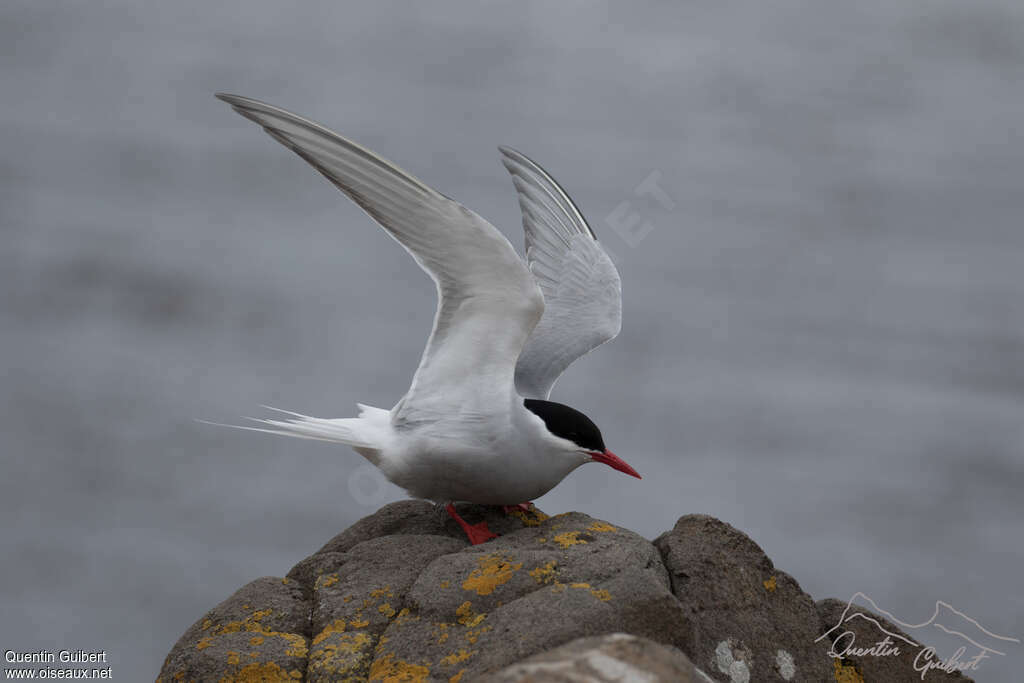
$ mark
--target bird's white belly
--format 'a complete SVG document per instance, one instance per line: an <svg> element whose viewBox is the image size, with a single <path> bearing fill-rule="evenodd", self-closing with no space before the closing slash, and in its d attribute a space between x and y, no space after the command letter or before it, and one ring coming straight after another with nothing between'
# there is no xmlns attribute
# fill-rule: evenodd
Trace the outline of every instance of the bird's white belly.
<svg viewBox="0 0 1024 683"><path fill-rule="evenodd" d="M399 452L383 453L380 466L389 480L408 491L412 496L437 501L463 501L495 505L511 505L531 500L548 492L579 464L554 454L541 452L524 440L493 440L486 444L469 444L437 439L415 439Z"/></svg>

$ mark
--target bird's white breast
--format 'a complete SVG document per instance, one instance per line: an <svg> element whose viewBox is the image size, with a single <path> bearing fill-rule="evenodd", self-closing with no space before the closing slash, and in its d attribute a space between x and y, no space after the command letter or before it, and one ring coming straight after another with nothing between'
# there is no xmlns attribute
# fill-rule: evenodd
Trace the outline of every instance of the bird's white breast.
<svg viewBox="0 0 1024 683"><path fill-rule="evenodd" d="M495 505L511 505L532 500L546 493L587 459L578 454L556 449L541 420L518 404L505 418L466 419L454 416L396 434L392 447L383 452L379 466L391 482L405 489L413 496L442 502L453 500Z"/></svg>

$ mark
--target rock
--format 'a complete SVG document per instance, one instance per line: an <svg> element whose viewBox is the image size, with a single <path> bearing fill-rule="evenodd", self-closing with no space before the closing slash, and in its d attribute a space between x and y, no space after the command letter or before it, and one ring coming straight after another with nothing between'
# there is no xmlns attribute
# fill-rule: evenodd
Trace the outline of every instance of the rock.
<svg viewBox="0 0 1024 683"><path fill-rule="evenodd" d="M373 671L383 677L393 663L417 667L439 681L463 675L467 680L582 636L625 631L673 645L683 645L688 629L679 605L669 590L669 580L655 548L641 536L579 513L569 513L539 521L480 546L467 547L459 553L438 558L424 568L406 596L408 611L394 620L384 633Z"/></svg>
<svg viewBox="0 0 1024 683"><path fill-rule="evenodd" d="M259 680L294 681L301 680L306 668L308 654L309 608L298 585L286 579L266 577L251 582L211 610L184 633L165 660L158 681L179 681Z"/></svg>
<svg viewBox="0 0 1024 683"><path fill-rule="evenodd" d="M394 535L370 539L356 545L343 555L339 564L334 553L329 554L330 561L318 567L318 576L313 585L312 616L312 641L310 647L307 681L331 681L349 677L366 678L374 658L374 648L379 643L381 635L397 614L408 614L405 595L422 570L436 559L458 551L466 544L445 536L429 536Z"/></svg>
<svg viewBox="0 0 1024 683"><path fill-rule="evenodd" d="M492 681L612 680L617 670L629 680L670 681L830 681L897 680L888 667L906 664L829 659L821 618L834 615L830 601L816 605L791 577L777 570L754 542L730 526L707 516L689 515L653 544L634 533L577 512L550 517L538 511L503 513L499 508L460 506L459 513L471 523L485 521L500 537L480 546L470 546L458 526L425 501L405 501L389 505L342 532L281 578L261 578L245 586L186 630L166 659L158 681L467 681L489 676ZM928 680L943 680L941 672L931 672Z"/></svg>
<svg viewBox="0 0 1024 683"><path fill-rule="evenodd" d="M688 658L677 649L624 633L614 633L609 635L583 638L531 657L478 680L482 683L599 683L673 681L679 683L696 683L710 680L705 677L700 677Z"/></svg>
<svg viewBox="0 0 1024 683"><path fill-rule="evenodd" d="M921 672L915 669L915 661L924 646L886 619L858 605L832 599L824 599L817 604L822 624L821 634L828 634L821 642L827 652L831 649L838 654L845 654L842 658L830 657L835 681L857 683L864 681L885 681L889 683L920 683L922 677ZM934 669L927 672L924 681L972 681L958 672L948 673ZM849 653L848 646L855 642L859 649L870 649L888 636L887 643L877 654L854 655ZM919 662L929 659L926 655L922 655Z"/></svg>
<svg viewBox="0 0 1024 683"><path fill-rule="evenodd" d="M663 534L655 541L671 577L673 592L688 613L693 630L689 637L694 647L685 650L693 662L713 676L736 683L751 681L818 681L831 679L832 665L815 640L821 633L815 602L789 574L777 570L758 545L744 534L726 523L705 515L688 515L679 519L672 531Z"/></svg>

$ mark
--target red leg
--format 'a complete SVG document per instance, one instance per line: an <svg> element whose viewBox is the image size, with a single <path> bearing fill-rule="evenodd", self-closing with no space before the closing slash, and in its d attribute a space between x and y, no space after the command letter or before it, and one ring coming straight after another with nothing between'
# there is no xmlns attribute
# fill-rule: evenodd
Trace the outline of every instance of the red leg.
<svg viewBox="0 0 1024 683"><path fill-rule="evenodd" d="M515 505L507 506L509 505L503 506L503 510L507 515L515 511L530 512L533 506L533 503L528 501L529 502L520 503Z"/></svg>
<svg viewBox="0 0 1024 683"><path fill-rule="evenodd" d="M485 521L472 525L467 522L461 517L457 513L453 503L449 502L445 508L448 514L453 520L457 522L466 534L471 544L476 545L497 537L498 536L489 530Z"/></svg>

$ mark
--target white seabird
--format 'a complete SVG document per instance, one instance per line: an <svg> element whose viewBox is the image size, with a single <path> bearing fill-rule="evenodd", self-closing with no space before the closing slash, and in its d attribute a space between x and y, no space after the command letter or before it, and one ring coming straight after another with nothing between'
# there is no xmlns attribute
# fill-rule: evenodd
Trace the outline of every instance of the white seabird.
<svg viewBox="0 0 1024 683"><path fill-rule="evenodd" d="M322 419L289 412L290 418L259 420L264 426L242 428L349 445L412 496L443 504L474 544L495 537L484 524L470 525L457 514L453 501L509 506L542 496L583 463L599 462L639 479L637 472L606 448L599 428L579 410L547 400L557 378L574 360L619 334L621 318L620 275L568 194L538 165L512 149L500 147L503 163L511 174L518 193L526 239L526 264L505 237L483 218L370 151L313 122L279 108L245 97L218 93L218 97L304 159L355 202L402 245L436 283L439 300L430 337L408 391L390 411L361 404L358 418Z"/></svg>

